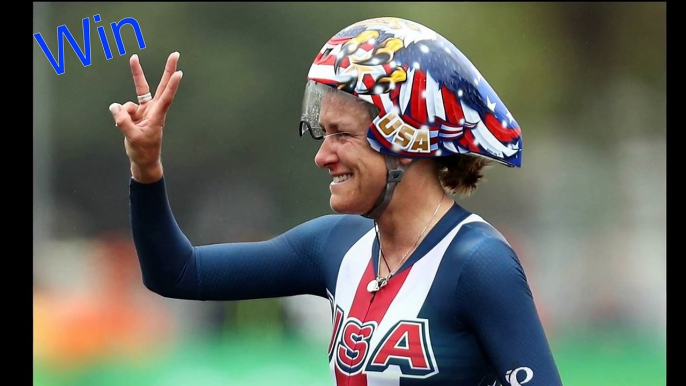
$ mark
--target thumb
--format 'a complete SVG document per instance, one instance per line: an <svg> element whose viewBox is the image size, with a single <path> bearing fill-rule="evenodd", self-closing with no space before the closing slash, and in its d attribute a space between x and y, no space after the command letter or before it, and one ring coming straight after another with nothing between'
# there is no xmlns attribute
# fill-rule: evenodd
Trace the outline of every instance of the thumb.
<svg viewBox="0 0 686 386"><path fill-rule="evenodd" d="M122 133L128 137L133 132L134 126L130 115L119 103L113 103L108 107L115 121L115 125L119 128Z"/></svg>

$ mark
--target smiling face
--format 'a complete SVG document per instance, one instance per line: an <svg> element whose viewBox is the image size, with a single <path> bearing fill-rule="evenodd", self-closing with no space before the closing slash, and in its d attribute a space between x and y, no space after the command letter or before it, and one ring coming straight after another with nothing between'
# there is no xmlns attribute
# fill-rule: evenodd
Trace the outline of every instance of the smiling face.
<svg viewBox="0 0 686 386"><path fill-rule="evenodd" d="M373 150L369 144L366 137L367 131L372 119L369 111L363 102L355 100L347 95L336 92L329 92L322 98L319 123L326 133L320 148L315 157L315 162L319 167L328 169L332 179L330 186L331 195L330 202L331 208L338 213L353 214L363 214L370 210L384 188L386 179L386 168L384 158L381 154Z"/></svg>

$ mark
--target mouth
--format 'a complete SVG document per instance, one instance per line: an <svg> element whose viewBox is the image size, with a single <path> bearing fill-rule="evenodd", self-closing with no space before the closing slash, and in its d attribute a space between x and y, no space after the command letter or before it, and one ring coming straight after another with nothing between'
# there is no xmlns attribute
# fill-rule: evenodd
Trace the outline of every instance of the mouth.
<svg viewBox="0 0 686 386"><path fill-rule="evenodd" d="M354 176L351 174L342 174L344 175L334 176L333 175L333 179L332 184L339 184L344 182L348 180Z"/></svg>

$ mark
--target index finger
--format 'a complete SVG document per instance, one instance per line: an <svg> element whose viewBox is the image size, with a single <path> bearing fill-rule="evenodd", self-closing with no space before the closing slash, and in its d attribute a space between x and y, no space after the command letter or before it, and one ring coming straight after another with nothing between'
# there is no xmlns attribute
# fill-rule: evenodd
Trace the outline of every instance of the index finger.
<svg viewBox="0 0 686 386"><path fill-rule="evenodd" d="M146 80L137 54L133 54L130 59L130 66L136 91L136 95L140 96L149 93L150 89L148 84Z"/></svg>

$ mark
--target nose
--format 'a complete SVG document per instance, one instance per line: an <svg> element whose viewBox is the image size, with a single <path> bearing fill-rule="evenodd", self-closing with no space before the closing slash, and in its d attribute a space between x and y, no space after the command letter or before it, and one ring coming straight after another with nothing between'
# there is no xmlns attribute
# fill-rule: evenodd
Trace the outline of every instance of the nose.
<svg viewBox="0 0 686 386"><path fill-rule="evenodd" d="M327 135L322 139L322 143L318 151L315 156L315 164L321 168L326 168L330 165L338 161L337 155L334 148L331 143L332 141Z"/></svg>

